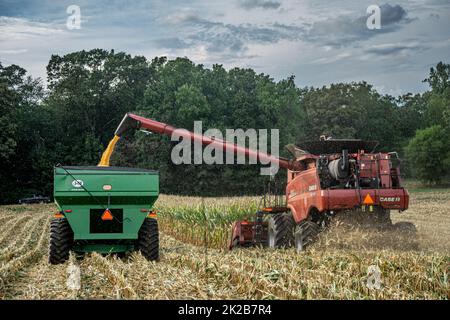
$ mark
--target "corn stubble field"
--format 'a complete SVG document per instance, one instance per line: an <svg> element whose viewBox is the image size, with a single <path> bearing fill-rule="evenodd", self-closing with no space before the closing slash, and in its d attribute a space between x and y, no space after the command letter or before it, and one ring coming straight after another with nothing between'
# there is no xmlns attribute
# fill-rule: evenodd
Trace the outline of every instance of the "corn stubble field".
<svg viewBox="0 0 450 320"><path fill-rule="evenodd" d="M411 193L411 209L404 213L392 213L393 222L410 221L417 225L417 234L350 227L343 221L336 220L332 227L321 235L319 241L305 252L298 255L294 249L272 250L257 248L228 251L224 248L228 239L231 222L255 211L259 199L254 197L205 199L168 196L160 196L156 206L159 212L161 256L160 262L148 262L138 252L121 257L90 254L81 259L72 256L66 264L54 266L47 263L49 221L55 209L54 205L0 206L0 299L109 299L113 298L124 299L449 299L450 233L450 190ZM367 289L367 267L377 265L381 272L381 289ZM67 288L68 270L75 265L79 267L81 278L81 289L75 290Z"/></svg>

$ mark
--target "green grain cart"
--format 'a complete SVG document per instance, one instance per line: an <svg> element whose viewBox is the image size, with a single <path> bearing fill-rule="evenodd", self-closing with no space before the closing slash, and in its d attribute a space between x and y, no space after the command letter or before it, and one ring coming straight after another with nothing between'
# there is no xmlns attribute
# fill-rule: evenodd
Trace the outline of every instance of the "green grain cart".
<svg viewBox="0 0 450 320"><path fill-rule="evenodd" d="M49 262L53 264L62 263L68 259L70 250L80 253L96 251L102 253L114 253L138 250L149 260L157 260L159 256L159 241L158 226L155 212L151 210L159 194L159 176L157 171L119 167L69 166L57 166L54 170L54 198L59 211L51 222Z"/></svg>

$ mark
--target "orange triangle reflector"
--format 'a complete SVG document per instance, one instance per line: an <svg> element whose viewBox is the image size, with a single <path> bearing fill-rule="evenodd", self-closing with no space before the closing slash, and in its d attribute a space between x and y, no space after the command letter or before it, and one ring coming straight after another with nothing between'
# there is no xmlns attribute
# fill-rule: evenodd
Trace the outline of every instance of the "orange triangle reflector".
<svg viewBox="0 0 450 320"><path fill-rule="evenodd" d="M371 205L375 203L374 202L372 198L369 193L368 193L364 199L363 203L367 205Z"/></svg>
<svg viewBox="0 0 450 320"><path fill-rule="evenodd" d="M113 220L113 217L110 210L108 209L106 209L103 213L101 217L102 220Z"/></svg>

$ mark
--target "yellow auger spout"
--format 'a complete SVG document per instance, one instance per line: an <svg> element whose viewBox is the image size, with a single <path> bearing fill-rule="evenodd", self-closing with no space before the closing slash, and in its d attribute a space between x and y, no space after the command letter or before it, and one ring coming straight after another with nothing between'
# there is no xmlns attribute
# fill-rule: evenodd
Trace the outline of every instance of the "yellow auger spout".
<svg viewBox="0 0 450 320"><path fill-rule="evenodd" d="M110 165L110 158L114 150L115 146L117 142L120 138L120 136L116 135L110 141L107 147L103 153L100 161L98 165L99 166L105 167Z"/></svg>

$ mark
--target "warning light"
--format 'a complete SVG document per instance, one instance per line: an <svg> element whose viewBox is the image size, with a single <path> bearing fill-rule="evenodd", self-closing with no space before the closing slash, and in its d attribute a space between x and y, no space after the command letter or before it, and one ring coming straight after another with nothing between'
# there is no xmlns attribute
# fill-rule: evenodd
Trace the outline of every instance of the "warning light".
<svg viewBox="0 0 450 320"><path fill-rule="evenodd" d="M108 209L106 209L103 213L101 217L101 219L105 221L106 220L113 220L113 216L110 210Z"/></svg>
<svg viewBox="0 0 450 320"><path fill-rule="evenodd" d="M157 216L157 211L155 210L150 211L147 216L147 217L152 218L156 218Z"/></svg>
<svg viewBox="0 0 450 320"><path fill-rule="evenodd" d="M363 203L367 205L371 205L375 203L374 202L372 198L369 193L368 193L364 199Z"/></svg>

